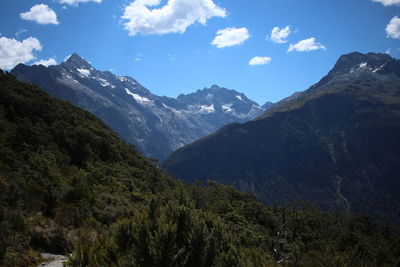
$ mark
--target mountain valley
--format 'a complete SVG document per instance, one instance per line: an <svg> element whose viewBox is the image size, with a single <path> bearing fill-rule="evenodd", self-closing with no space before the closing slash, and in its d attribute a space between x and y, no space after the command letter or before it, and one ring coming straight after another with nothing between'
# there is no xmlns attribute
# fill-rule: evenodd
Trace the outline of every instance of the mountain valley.
<svg viewBox="0 0 400 267"><path fill-rule="evenodd" d="M293 206L266 206L257 201L253 195L237 191L230 187L211 182L206 187L185 184L171 177L144 157L131 145L127 145L100 120L91 114L66 102L53 98L36 86L19 82L14 76L0 71L0 200L0 266L43 266L42 252L67 255L66 266L228 266L317 266L348 265L355 266L395 266L399 264L400 239L395 229L383 221L379 225L366 216L327 213L301 201Z"/></svg>
<svg viewBox="0 0 400 267"><path fill-rule="evenodd" d="M256 0L252 1L208 0L78 0L20 1L4 0L0 13L0 267L400 267L400 0L318 1Z"/></svg>

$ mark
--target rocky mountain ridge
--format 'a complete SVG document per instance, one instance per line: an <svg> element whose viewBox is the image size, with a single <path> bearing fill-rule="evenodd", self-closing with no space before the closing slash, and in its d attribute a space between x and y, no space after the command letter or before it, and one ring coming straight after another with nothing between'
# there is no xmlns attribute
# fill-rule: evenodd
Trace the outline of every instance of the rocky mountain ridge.
<svg viewBox="0 0 400 267"><path fill-rule="evenodd" d="M262 114L269 106L263 107L250 100L243 94L214 85L194 93L173 98L155 95L132 78L127 76L119 76L107 71L98 71L89 63L77 54L72 54L67 60L59 65L46 67L42 66L27 66L20 63L10 72L20 80L38 85L51 95L69 102L89 111L99 117L126 141L133 144L148 157L156 158L162 160L174 150L199 138L212 133L227 123L248 121Z"/></svg>

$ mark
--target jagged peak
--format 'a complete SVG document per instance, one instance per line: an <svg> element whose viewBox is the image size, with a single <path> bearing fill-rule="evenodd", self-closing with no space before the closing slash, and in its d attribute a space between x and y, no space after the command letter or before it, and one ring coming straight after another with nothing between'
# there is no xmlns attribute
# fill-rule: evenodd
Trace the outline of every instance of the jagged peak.
<svg viewBox="0 0 400 267"><path fill-rule="evenodd" d="M187 94L180 94L177 99L182 99L190 97L199 96L208 97L212 96L225 97L240 97L247 101L251 101L244 94L232 89L228 89L224 87L221 87L215 84L210 87L206 87L202 89L199 89L195 92Z"/></svg>
<svg viewBox="0 0 400 267"><path fill-rule="evenodd" d="M261 107L263 107L261 108L267 109L271 108L275 103L270 101L265 102Z"/></svg>
<svg viewBox="0 0 400 267"><path fill-rule="evenodd" d="M73 53L67 57L65 61L65 62L80 61L86 61L83 58L76 53Z"/></svg>
<svg viewBox="0 0 400 267"><path fill-rule="evenodd" d="M387 54L381 53L370 53L364 54L357 52L347 54L343 55L339 58L334 67L329 73L329 75L337 73L344 73L349 72L357 68L363 68L368 67L372 69L376 69L394 59Z"/></svg>
<svg viewBox="0 0 400 267"><path fill-rule="evenodd" d="M221 88L221 87L215 84L213 84L210 88L206 88L204 89L216 90L220 89L224 89L226 88Z"/></svg>
<svg viewBox="0 0 400 267"><path fill-rule="evenodd" d="M218 86L220 85L212 84L214 85L210 85L212 86L208 88L206 87L201 90L197 90L200 92L216 91L225 92L232 92L236 94L242 94L233 89L229 89L224 87Z"/></svg>
<svg viewBox="0 0 400 267"><path fill-rule="evenodd" d="M311 88L319 87L330 82L339 80L343 79L349 79L357 77L360 75L377 73L382 74L386 71L387 72L393 72L393 70L387 70L387 66L392 64L392 63L398 67L398 60L394 59L390 55L383 53L376 53L370 52L365 54L358 52L354 52L340 56L336 63L329 73L324 77L315 85Z"/></svg>
<svg viewBox="0 0 400 267"><path fill-rule="evenodd" d="M75 52L68 57L66 61L65 61L60 65L69 66L70 66L74 68L87 69L93 68L92 65L83 58L77 54Z"/></svg>

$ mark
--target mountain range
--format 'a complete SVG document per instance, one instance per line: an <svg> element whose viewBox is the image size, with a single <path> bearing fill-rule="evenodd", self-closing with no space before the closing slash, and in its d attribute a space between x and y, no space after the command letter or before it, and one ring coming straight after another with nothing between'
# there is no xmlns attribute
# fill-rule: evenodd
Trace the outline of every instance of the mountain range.
<svg viewBox="0 0 400 267"><path fill-rule="evenodd" d="M157 266L207 267L212 266L347 266L398 266L400 262L400 238L395 229L386 224L378 225L369 216L332 214L303 203L294 207L276 206L268 207L257 201L253 195L237 191L231 187L211 182L206 187L186 184L169 176L160 168L137 152L133 146L122 141L107 125L90 113L63 101L50 96L37 86L20 82L12 75L0 72L0 266L8 267L55 266L57 262L45 263L53 254L66 255L67 261L65 266L136 266L140 267Z"/></svg>
<svg viewBox="0 0 400 267"><path fill-rule="evenodd" d="M379 216L383 214L393 219L400 219L400 127L400 61L392 58L388 55L372 53L364 54L356 52L341 56L331 71L316 84L277 103L265 113L252 121L227 125L214 134L183 147L171 154L164 164L166 170L187 181L204 180L209 179L235 186L241 190L253 193L264 203L281 203L306 200L316 203L324 209L345 212L354 212Z"/></svg>
<svg viewBox="0 0 400 267"><path fill-rule="evenodd" d="M248 99L244 94L214 85L210 88L206 88L187 95L182 94L175 98L155 95L132 78L127 76L118 76L108 71L98 71L89 63L77 54L72 54L67 60L59 65L46 67L42 65L29 66L21 64L18 65L10 72L22 81L35 84L42 88L51 95L69 102L90 112L100 118L127 142L133 144L148 157L163 160L173 151L204 136L211 134L227 123L248 121L260 115L271 106L269 102L262 106Z"/></svg>

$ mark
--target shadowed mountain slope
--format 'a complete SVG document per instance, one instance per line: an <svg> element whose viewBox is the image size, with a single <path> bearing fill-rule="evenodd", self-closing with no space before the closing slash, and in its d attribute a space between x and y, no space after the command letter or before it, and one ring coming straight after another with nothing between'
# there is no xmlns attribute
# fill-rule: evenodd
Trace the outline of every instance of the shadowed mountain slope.
<svg viewBox="0 0 400 267"><path fill-rule="evenodd" d="M383 213L392 218L400 219L400 61L383 54L370 54L352 53L340 58L332 70L318 83L307 90L280 101L264 114L255 120L242 124L234 124L224 127L214 134L182 148L172 154L165 162L164 167L172 173L189 181L211 179L223 183L233 185L240 189L255 194L264 203L282 203L302 199L318 203L323 209L365 213L377 216Z"/></svg>

